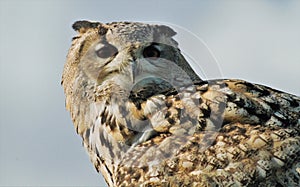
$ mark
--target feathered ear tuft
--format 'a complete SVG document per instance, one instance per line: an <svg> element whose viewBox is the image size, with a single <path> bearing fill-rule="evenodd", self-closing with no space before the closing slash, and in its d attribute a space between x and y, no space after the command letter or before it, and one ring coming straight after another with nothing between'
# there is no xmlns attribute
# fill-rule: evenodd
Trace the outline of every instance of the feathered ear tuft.
<svg viewBox="0 0 300 187"><path fill-rule="evenodd" d="M89 29L93 29L98 27L101 23L99 22L92 22L84 20L80 21L76 21L72 26L72 28L76 31L80 33L84 33Z"/></svg>
<svg viewBox="0 0 300 187"><path fill-rule="evenodd" d="M168 36L171 37L177 34L173 29L167 26L163 25L158 25L158 30L159 32Z"/></svg>

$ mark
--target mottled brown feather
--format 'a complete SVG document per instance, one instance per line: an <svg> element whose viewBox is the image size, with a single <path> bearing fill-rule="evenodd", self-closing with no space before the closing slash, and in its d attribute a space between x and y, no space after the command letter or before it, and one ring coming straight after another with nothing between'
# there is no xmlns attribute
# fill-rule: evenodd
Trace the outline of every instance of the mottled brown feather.
<svg viewBox="0 0 300 187"><path fill-rule="evenodd" d="M62 81L66 97L66 107L70 112L77 133L82 137L84 145L97 171L101 172L109 186L300 186L300 98L268 87L239 80L229 79L202 81L185 60L172 37L175 33L172 29L166 26L127 22L104 23L83 21L75 23L73 27L79 34L73 40L64 69ZM143 49L150 45L159 45L162 58L155 61L141 58ZM108 44L117 48L118 53L105 59L98 58L94 51Z"/></svg>

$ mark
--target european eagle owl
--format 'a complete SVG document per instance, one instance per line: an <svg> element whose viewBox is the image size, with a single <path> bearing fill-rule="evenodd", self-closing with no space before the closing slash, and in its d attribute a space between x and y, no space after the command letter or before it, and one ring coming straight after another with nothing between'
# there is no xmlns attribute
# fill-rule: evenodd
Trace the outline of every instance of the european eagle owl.
<svg viewBox="0 0 300 187"><path fill-rule="evenodd" d="M66 97L66 108L70 113L77 133L82 137L83 143L97 171L101 172L109 186L250 186L300 186L300 98L265 86L234 79L203 80L194 71L181 53L177 43L172 37L177 33L168 26L147 24L134 22L118 22L106 23L83 21L77 21L72 26L79 34L74 37L63 72L62 83Z"/></svg>

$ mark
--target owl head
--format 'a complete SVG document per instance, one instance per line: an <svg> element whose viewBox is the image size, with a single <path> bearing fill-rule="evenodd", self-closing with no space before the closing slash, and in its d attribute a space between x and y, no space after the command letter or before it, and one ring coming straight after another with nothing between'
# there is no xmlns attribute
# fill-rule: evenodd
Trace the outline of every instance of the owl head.
<svg viewBox="0 0 300 187"><path fill-rule="evenodd" d="M83 73L90 82L94 82L100 89L106 92L98 93L106 95L113 94L117 97L124 98L133 90L147 89L149 86L151 90L159 88L156 92L164 88L177 88L185 85L189 85L196 81L200 80L196 73L192 69L181 54L176 41L172 38L176 33L169 27L162 25L155 25L133 22L114 22L105 24L97 22L82 21L78 21L73 24L73 29L78 32L78 36L74 37L72 46L69 52L68 59L65 70L69 67L76 67L79 72ZM65 78L75 76L70 74L64 74ZM68 81L66 78L64 82Z"/></svg>

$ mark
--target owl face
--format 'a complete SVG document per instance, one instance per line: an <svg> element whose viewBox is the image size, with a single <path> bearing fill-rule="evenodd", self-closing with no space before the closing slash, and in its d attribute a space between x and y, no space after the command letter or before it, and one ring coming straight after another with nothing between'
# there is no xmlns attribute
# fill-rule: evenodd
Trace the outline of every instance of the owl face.
<svg viewBox="0 0 300 187"><path fill-rule="evenodd" d="M94 31L94 37L89 37L82 45L83 51L81 59L78 65L79 69L86 75L89 80L93 80L102 89L107 89L111 90L115 93L128 95L133 88L139 89L143 89L151 83L156 84L164 83L177 89L182 86L190 84L198 78L198 77L187 63L177 47L177 43L172 37L175 33L171 28L164 26L143 24L141 23L126 23L99 24Z"/></svg>

